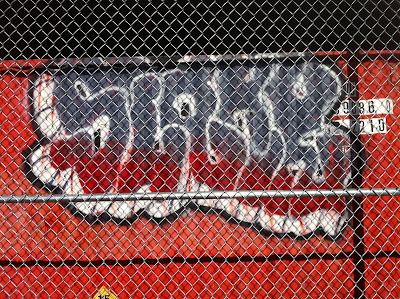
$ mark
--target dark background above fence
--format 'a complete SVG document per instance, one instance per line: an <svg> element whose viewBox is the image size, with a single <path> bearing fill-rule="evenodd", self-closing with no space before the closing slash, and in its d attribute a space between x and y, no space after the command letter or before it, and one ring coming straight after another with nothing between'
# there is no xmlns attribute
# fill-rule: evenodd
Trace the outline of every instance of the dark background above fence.
<svg viewBox="0 0 400 299"><path fill-rule="evenodd" d="M287 1L286 4L276 1L262 1L257 0L236 2L216 1L119 1L112 4L108 1L86 3L78 1L73 5L68 1L41 1L36 3L20 1L2 1L0 5L2 13L0 19L1 39L0 59L12 59L74 57L148 56L165 56L193 54L226 54L305 51L380 50L386 49L393 50L397 48L400 40L400 2L396 0L380 1L347 1L343 0L323 1Z"/></svg>

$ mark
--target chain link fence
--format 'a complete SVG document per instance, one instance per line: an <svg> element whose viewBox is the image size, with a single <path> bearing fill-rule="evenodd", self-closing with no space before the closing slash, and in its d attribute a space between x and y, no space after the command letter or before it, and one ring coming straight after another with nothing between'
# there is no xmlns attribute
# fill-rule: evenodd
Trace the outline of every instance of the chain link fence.
<svg viewBox="0 0 400 299"><path fill-rule="evenodd" d="M0 258L2 295L11 298L327 298L400 298L399 249L399 161L400 29L400 1L267 1L236 2L124 1L119 4L106 2L1 2L1 71Z"/></svg>

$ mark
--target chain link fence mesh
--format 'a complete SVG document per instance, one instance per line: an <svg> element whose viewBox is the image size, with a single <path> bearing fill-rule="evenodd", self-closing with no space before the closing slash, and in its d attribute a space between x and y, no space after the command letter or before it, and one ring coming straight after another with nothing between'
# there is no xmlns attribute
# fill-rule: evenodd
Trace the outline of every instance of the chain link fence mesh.
<svg viewBox="0 0 400 299"><path fill-rule="evenodd" d="M400 298L399 249L399 163L400 25L398 1L254 1L232 2L215 1L189 2L177 1L65 2L1 2L1 71L0 257L2 296L12 298L308 298Z"/></svg>

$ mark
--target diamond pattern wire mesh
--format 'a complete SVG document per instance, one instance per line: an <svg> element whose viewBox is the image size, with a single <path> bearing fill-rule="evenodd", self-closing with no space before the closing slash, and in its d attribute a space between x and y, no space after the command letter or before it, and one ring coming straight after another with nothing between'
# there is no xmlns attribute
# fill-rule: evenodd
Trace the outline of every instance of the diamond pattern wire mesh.
<svg viewBox="0 0 400 299"><path fill-rule="evenodd" d="M400 297L398 185L400 62L400 3L396 1L253 1L175 2L159 1L112 4L108 2L50 3L1 2L1 121L0 206L1 210L0 263L4 274L0 276L1 294L11 298L141 298L145 297L204 298L395 298Z"/></svg>

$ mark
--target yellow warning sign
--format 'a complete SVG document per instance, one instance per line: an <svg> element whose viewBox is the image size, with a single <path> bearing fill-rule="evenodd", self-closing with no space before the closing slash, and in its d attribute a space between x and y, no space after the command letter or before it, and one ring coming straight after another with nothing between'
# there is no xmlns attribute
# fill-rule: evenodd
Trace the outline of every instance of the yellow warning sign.
<svg viewBox="0 0 400 299"><path fill-rule="evenodd" d="M117 299L117 297L106 288L103 285L93 298L94 299Z"/></svg>

